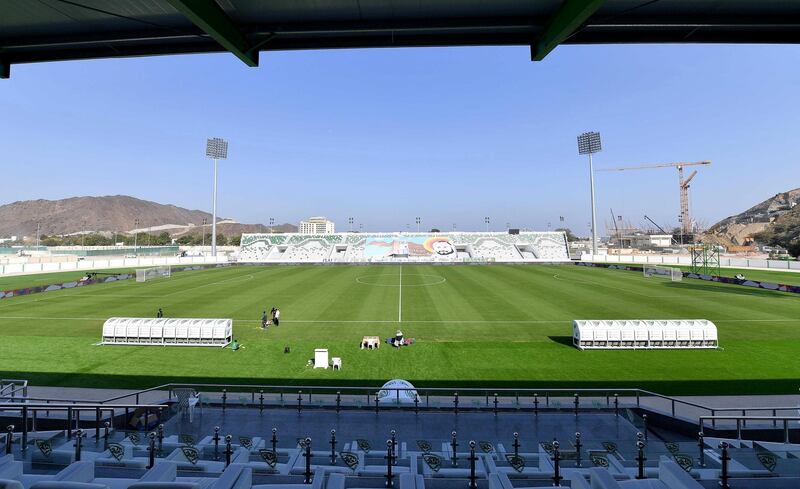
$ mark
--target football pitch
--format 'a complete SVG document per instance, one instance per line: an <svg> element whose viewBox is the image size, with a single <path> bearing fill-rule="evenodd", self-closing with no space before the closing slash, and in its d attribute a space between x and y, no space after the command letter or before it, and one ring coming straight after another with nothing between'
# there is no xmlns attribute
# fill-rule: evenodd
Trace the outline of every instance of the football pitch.
<svg viewBox="0 0 800 489"><path fill-rule="evenodd" d="M792 294L686 279L676 282L625 271L565 265L432 266L426 265L321 266L240 266L176 273L170 278L141 283L128 280L0 300L0 377L25 378L38 385L97 387L149 387L168 382L376 385L393 378L404 378L419 386L645 388L668 394L796 393L800 380L800 298ZM718 326L721 350L579 351L571 346L572 319L673 319L710 319ZM234 334L244 347L238 351L208 347L97 346L104 320L113 316L153 317L160 306L167 317L234 318ZM384 343L376 352L359 349L362 336L392 337L398 328L416 343L398 350ZM314 348L326 348L344 363L341 371L308 368ZM281 309L281 325L261 331L261 312L274 306Z"/></svg>

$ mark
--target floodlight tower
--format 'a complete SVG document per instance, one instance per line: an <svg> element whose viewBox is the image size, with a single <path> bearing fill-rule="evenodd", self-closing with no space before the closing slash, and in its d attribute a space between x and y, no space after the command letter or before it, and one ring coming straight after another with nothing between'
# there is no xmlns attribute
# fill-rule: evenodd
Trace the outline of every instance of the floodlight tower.
<svg viewBox="0 0 800 489"><path fill-rule="evenodd" d="M134 234L134 253L138 259L138 229L140 221L139 218L135 219Z"/></svg>
<svg viewBox="0 0 800 489"><path fill-rule="evenodd" d="M227 158L228 142L220 138L207 138L206 157L214 160L213 200L212 209L212 256L216 256L216 225L217 187L218 160Z"/></svg>
<svg viewBox="0 0 800 489"><path fill-rule="evenodd" d="M484 222L486 226L486 232L490 231L489 230L490 221L490 217L485 217L484 220Z"/></svg>
<svg viewBox="0 0 800 489"><path fill-rule="evenodd" d="M588 154L589 158L590 187L591 201L591 208L592 252L593 256L597 254L597 240L596 215L594 177L593 162L593 154L601 151L601 142L600 133L596 132L587 132L577 136L578 147L580 155Z"/></svg>
<svg viewBox="0 0 800 489"><path fill-rule="evenodd" d="M421 217L417 217L415 218L417 227L417 232L420 232Z"/></svg>

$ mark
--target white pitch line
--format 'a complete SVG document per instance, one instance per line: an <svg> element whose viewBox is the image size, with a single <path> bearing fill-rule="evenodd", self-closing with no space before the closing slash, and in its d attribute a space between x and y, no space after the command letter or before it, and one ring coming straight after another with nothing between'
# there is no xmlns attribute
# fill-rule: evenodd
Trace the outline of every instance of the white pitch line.
<svg viewBox="0 0 800 489"><path fill-rule="evenodd" d="M446 324L450 323L469 324L548 324L570 322L574 319L532 320L455 320L406 320L405 323L435 324ZM371 324L375 323L382 324L396 323L398 321L392 320L284 320L283 323L314 324L354 324L358 323ZM87 321L92 320L105 321L109 317L47 317L25 316L0 316L0 320L76 320ZM797 320L791 319L710 319L714 322L719 323L725 323L734 322L738 323L751 322L796 322ZM236 322L255 323L261 323L260 319L232 319Z"/></svg>
<svg viewBox="0 0 800 489"><path fill-rule="evenodd" d="M398 290L399 288L398 315L398 322L402 322L402 270L402 265L400 265L400 272L399 285Z"/></svg>

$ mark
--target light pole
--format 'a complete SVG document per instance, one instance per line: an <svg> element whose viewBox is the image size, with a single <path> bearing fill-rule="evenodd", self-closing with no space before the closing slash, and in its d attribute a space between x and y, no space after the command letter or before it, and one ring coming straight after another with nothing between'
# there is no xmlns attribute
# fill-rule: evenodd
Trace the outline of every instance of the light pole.
<svg viewBox="0 0 800 489"><path fill-rule="evenodd" d="M216 256L216 217L217 195L217 184L218 160L227 158L228 142L220 138L209 138L207 140L206 157L214 160L213 202L212 209L212 256Z"/></svg>
<svg viewBox="0 0 800 489"><path fill-rule="evenodd" d="M453 222L452 227L453 232L455 232L457 230L457 226L455 222L454 224Z"/></svg>
<svg viewBox="0 0 800 489"><path fill-rule="evenodd" d="M37 226L36 243L36 248L38 252L40 241L40 223L37 222Z"/></svg>
<svg viewBox="0 0 800 489"><path fill-rule="evenodd" d="M420 230L421 218L419 217L417 217L415 218L417 227L417 231L419 234Z"/></svg>
<svg viewBox="0 0 800 489"><path fill-rule="evenodd" d="M486 225L486 232L489 232L490 218L485 216L484 221Z"/></svg>
<svg viewBox="0 0 800 489"><path fill-rule="evenodd" d="M135 219L134 236L134 253L138 258L138 233L139 219Z"/></svg>
<svg viewBox="0 0 800 489"><path fill-rule="evenodd" d="M203 217L201 230L202 240L202 248L204 248L205 244L205 227L207 223L207 219ZM203 251L200 252L203 253Z"/></svg>
<svg viewBox="0 0 800 489"><path fill-rule="evenodd" d="M354 219L353 217L349 217L348 219L349 227L349 232L351 232L352 234L353 228Z"/></svg>
<svg viewBox="0 0 800 489"><path fill-rule="evenodd" d="M578 147L580 155L588 154L589 158L590 187L591 201L591 208L592 250L592 254L597 255L597 240L596 217L595 192L594 182L593 159L593 154L602 151L600 133L598 132L587 132L577 136Z"/></svg>

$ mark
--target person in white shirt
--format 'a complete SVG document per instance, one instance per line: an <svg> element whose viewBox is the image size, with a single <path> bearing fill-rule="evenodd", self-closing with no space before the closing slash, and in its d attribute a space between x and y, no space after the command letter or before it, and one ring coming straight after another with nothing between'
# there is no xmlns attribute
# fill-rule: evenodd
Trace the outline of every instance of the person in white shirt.
<svg viewBox="0 0 800 489"><path fill-rule="evenodd" d="M274 324L275 326L279 326L280 313L280 309L276 309L274 315Z"/></svg>

